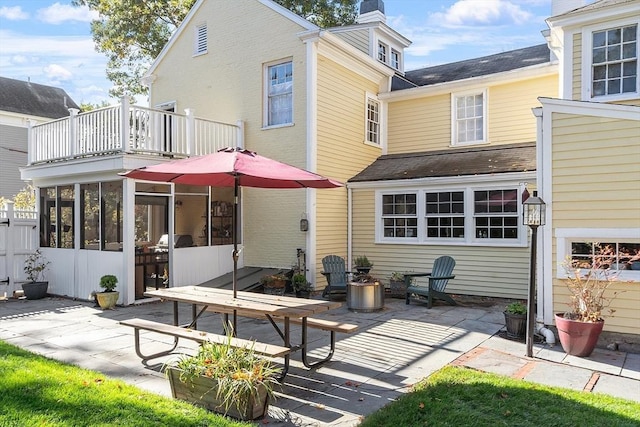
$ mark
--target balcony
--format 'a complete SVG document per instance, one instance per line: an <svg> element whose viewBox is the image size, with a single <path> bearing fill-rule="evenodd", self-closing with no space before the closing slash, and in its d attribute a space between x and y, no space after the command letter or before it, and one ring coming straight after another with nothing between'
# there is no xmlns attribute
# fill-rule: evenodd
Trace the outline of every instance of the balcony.
<svg viewBox="0 0 640 427"><path fill-rule="evenodd" d="M120 104L80 114L72 109L69 117L30 127L29 132L28 166L96 156L126 154L144 154L161 156L184 157L208 154L226 147L243 146L243 124L229 124L195 117L191 111L187 109L186 114L182 114L132 105L124 97Z"/></svg>

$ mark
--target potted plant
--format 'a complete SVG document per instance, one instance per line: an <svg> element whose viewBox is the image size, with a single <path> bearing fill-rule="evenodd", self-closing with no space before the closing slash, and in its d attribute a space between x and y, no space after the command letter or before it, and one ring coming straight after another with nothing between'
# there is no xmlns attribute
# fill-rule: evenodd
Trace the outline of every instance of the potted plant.
<svg viewBox="0 0 640 427"><path fill-rule="evenodd" d="M28 255L25 261L24 270L28 278L29 282L22 285L25 297L31 300L44 298L47 294L48 282L44 280L46 270L50 264L41 253L40 249L37 249L36 251Z"/></svg>
<svg viewBox="0 0 640 427"><path fill-rule="evenodd" d="M406 298L406 291L407 287L405 283L404 274L397 271L393 271L390 276L389 285L390 283L390 296L396 298Z"/></svg>
<svg viewBox="0 0 640 427"><path fill-rule="evenodd" d="M261 277L261 284L263 285L264 293L268 294L277 295L284 295L287 279L285 275L277 273L279 274L268 275Z"/></svg>
<svg viewBox="0 0 640 427"><path fill-rule="evenodd" d="M254 420L265 415L270 401L274 396L274 387L277 383L278 369L269 361L256 355L252 348L232 347L229 342L220 344L208 342L200 346L196 355L182 357L172 366L167 367L166 374L170 382L173 397L191 402L212 411L230 416L242 420Z"/></svg>
<svg viewBox="0 0 640 427"><path fill-rule="evenodd" d="M371 263L366 255L362 255L360 256L356 256L353 260L353 262L354 266L359 274L368 274L374 265Z"/></svg>
<svg viewBox="0 0 640 427"><path fill-rule="evenodd" d="M118 282L117 277L113 275L103 275L100 280L100 287L105 290L102 292L97 292L96 296L98 303L102 309L110 309L114 308L116 304L119 297L119 292L115 291L116 286Z"/></svg>
<svg viewBox="0 0 640 427"><path fill-rule="evenodd" d="M504 315L507 333L506 332L507 338L514 339L520 339L525 337L527 322L527 306L521 302L517 301L509 304L503 313Z"/></svg>
<svg viewBox="0 0 640 427"><path fill-rule="evenodd" d="M297 273L292 276L292 286L296 294L296 297L309 298L311 289L311 283L306 280L306 276L301 273Z"/></svg>
<svg viewBox="0 0 640 427"><path fill-rule="evenodd" d="M618 273L607 268L612 249L607 246L599 249L588 263L567 260L563 264L568 276L564 281L570 293L569 311L555 314L555 319L561 344L567 354L582 357L586 357L590 355L595 347L604 325L603 312L610 304L616 293L607 295L607 290L612 283L617 280ZM613 314L614 310L609 309L609 314Z"/></svg>

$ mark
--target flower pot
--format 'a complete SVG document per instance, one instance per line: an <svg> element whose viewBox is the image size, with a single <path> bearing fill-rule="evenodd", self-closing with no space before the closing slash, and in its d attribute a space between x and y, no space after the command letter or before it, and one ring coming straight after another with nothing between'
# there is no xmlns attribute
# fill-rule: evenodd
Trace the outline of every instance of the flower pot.
<svg viewBox="0 0 640 427"><path fill-rule="evenodd" d="M112 292L100 292L96 293L96 298L99 304L102 309L110 309L114 308L118 300L119 296L119 291L114 291Z"/></svg>
<svg viewBox="0 0 640 427"><path fill-rule="evenodd" d="M26 299L31 300L41 299L47 296L48 282L32 282L28 283L24 283L22 286Z"/></svg>
<svg viewBox="0 0 640 427"><path fill-rule="evenodd" d="M507 333L507 338L514 339L520 339L524 338L526 333L527 319L527 314L515 314L506 312L503 312L504 315Z"/></svg>
<svg viewBox="0 0 640 427"><path fill-rule="evenodd" d="M358 274L369 274L369 273L372 268L372 266L367 266L369 267L356 267Z"/></svg>
<svg viewBox="0 0 640 427"><path fill-rule="evenodd" d="M562 314L556 314L555 319L560 341L563 348L567 354L582 357L588 357L592 352L596 345L604 324L603 320L596 322L584 322L565 318Z"/></svg>
<svg viewBox="0 0 640 427"><path fill-rule="evenodd" d="M390 296L396 298L400 298L404 299L406 297L406 293L407 287L404 280L390 280Z"/></svg>
<svg viewBox="0 0 640 427"><path fill-rule="evenodd" d="M169 379L173 398L184 400L205 408L211 411L233 417L237 419L247 421L263 417L267 412L269 404L267 390L265 386L261 384L258 385L258 396L250 395L243 399L234 400L228 408L225 408L222 398L218 399L216 396L217 392L217 379L203 376L197 377L192 381L187 383L180 381L180 370L173 367L168 367L166 373Z"/></svg>

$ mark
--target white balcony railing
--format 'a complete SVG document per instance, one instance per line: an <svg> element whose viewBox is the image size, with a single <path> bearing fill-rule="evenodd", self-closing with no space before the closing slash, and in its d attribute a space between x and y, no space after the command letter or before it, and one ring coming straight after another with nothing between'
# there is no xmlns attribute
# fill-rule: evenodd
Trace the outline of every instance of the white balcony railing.
<svg viewBox="0 0 640 427"><path fill-rule="evenodd" d="M184 115L171 112L130 105L125 98L119 105L79 114L73 109L69 117L30 127L29 136L28 163L32 164L99 155L125 153L140 153L181 157L207 154L229 146L234 147L244 145L242 124L229 124L194 117L192 110L187 109Z"/></svg>

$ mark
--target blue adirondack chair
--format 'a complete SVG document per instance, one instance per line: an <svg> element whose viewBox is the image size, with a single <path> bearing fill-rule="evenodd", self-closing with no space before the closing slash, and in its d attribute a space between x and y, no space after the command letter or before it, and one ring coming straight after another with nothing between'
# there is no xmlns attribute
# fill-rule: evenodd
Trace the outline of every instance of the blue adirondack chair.
<svg viewBox="0 0 640 427"><path fill-rule="evenodd" d="M322 259L323 269L322 273L327 280L327 285L324 290L322 296L325 297L337 294L346 294L347 290L347 283L350 272L346 270L345 260L341 257L336 255L328 255Z"/></svg>
<svg viewBox="0 0 640 427"><path fill-rule="evenodd" d="M455 266L455 260L449 256L441 256L434 261L433 268L431 273L406 273L404 276L407 287L406 296L406 304L410 304L410 298L413 293L427 298L427 308L432 308L433 299L439 299L447 302L452 305L458 305L450 296L445 293L445 289L450 279L456 277L452 273ZM411 285L412 278L417 277L424 277L428 277L428 286L423 286Z"/></svg>

